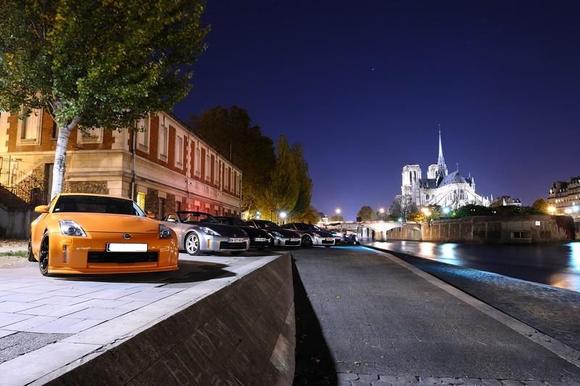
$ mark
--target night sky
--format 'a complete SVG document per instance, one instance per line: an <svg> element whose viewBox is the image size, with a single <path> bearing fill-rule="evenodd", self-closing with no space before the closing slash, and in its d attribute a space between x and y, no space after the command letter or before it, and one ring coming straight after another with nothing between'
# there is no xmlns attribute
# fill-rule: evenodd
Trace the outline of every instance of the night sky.
<svg viewBox="0 0 580 386"><path fill-rule="evenodd" d="M441 124L445 157L451 172L458 162L461 173L475 176L477 192L484 195L510 194L530 204L535 198L545 196L552 182L580 174L580 2L541 1L252 1L209 0L205 19L213 28L208 37L208 50L199 60L192 93L175 108L176 114L185 119L210 107L237 105L246 109L265 134L274 138L283 133L293 142L302 142L314 184L313 205L329 215L339 206L350 220L363 204L388 207L394 196L400 192L401 169L404 164L420 163L426 176L426 167L437 160L437 125Z"/></svg>

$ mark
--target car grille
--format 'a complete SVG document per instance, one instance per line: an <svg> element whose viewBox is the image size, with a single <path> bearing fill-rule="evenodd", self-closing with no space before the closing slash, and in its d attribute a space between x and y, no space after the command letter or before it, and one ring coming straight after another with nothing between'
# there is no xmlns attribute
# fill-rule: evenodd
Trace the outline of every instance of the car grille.
<svg viewBox="0 0 580 386"><path fill-rule="evenodd" d="M285 245L289 246L293 246L300 245L300 241L285 240Z"/></svg>
<svg viewBox="0 0 580 386"><path fill-rule="evenodd" d="M231 242L224 241L220 242L220 249L226 250L231 249L246 249L246 242Z"/></svg>
<svg viewBox="0 0 580 386"><path fill-rule="evenodd" d="M322 242L322 244L334 244L334 240L327 240L323 239Z"/></svg>
<svg viewBox="0 0 580 386"><path fill-rule="evenodd" d="M105 252L89 251L88 254L88 263L131 263L154 262L158 262L158 252Z"/></svg>

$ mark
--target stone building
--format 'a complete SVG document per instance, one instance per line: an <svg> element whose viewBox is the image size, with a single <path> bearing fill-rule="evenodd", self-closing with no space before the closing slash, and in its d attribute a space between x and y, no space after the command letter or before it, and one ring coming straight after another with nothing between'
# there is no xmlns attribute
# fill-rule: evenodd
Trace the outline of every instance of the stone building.
<svg viewBox="0 0 580 386"><path fill-rule="evenodd" d="M136 123L140 131L95 128L87 131L73 130L67 147L64 191L108 194L132 198L142 207L162 217L168 212L177 209L199 210L217 215L240 214L241 199L242 171L191 131L187 126L170 114L159 111ZM30 204L47 203L51 189L53 161L57 135L57 128L49 114L37 109L24 120L3 111L0 116L0 193L8 191Z"/></svg>
<svg viewBox="0 0 580 386"><path fill-rule="evenodd" d="M571 177L570 181L558 181L554 182L549 190L549 194L547 200L549 204L555 208L557 214L572 216L576 222L580 222L580 176Z"/></svg>
<svg viewBox="0 0 580 386"><path fill-rule="evenodd" d="M402 171L401 202L407 203L411 203L418 207L433 205L455 209L470 204L489 206L490 202L488 198L483 197L476 193L475 186L475 178L470 175L466 177L462 176L458 170L449 173L444 159L441 135L441 131L439 131L439 140L438 159L437 164L429 165L427 172L427 178L423 178L421 166L416 164L404 166Z"/></svg>

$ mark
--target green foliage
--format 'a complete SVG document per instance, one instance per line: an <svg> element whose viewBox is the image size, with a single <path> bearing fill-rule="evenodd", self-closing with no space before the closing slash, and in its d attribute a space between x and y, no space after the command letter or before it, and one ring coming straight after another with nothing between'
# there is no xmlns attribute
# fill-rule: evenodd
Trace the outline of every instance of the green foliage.
<svg viewBox="0 0 580 386"><path fill-rule="evenodd" d="M366 205L361 207L357 214L357 217L360 217L362 221L371 221L376 219L376 215L374 210L370 207L370 206Z"/></svg>
<svg viewBox="0 0 580 386"><path fill-rule="evenodd" d="M33 108L43 108L49 111L59 126L64 127L77 119L82 127L129 128L135 120L150 112L169 109L189 92L194 63L205 47L203 41L208 29L201 25L201 16L204 10L204 3L196 0L161 0L145 5L137 0L99 1L58 0L54 1L24 0L4 0L0 6L0 91L0 108L10 111L19 111L23 105L26 112Z"/></svg>
<svg viewBox="0 0 580 386"><path fill-rule="evenodd" d="M304 158L302 147L296 144L292 146L292 153L294 158L295 166L297 170L297 178L299 187L297 200L293 208L290 212L290 216L293 218L299 218L306 214L312 214L312 212L317 212L311 207L312 187L312 181L309 175L308 169L308 165Z"/></svg>
<svg viewBox="0 0 580 386"><path fill-rule="evenodd" d="M199 117L192 117L190 122L195 132L207 141L222 154L227 157L242 170L243 174L243 210L256 210L259 196L265 187L269 185L270 175L276 164L276 157L272 140L268 137L263 135L259 126L253 124L246 110L234 106L230 108L215 107L205 112Z"/></svg>
<svg viewBox="0 0 580 386"><path fill-rule="evenodd" d="M549 212L548 207L549 209L549 205L547 201L541 198L539 198L533 202L532 207L535 210L539 213L546 214L550 213Z"/></svg>
<svg viewBox="0 0 580 386"><path fill-rule="evenodd" d="M334 222L340 222L344 221L344 217L341 215L334 215L330 217L329 221Z"/></svg>
<svg viewBox="0 0 580 386"><path fill-rule="evenodd" d="M280 211L284 211L288 212L296 206L300 189L300 182L297 168L295 155L286 138L282 135L277 142L277 156L275 165L270 174L270 181L268 186L263 187L258 199L258 207L265 213L277 213Z"/></svg>

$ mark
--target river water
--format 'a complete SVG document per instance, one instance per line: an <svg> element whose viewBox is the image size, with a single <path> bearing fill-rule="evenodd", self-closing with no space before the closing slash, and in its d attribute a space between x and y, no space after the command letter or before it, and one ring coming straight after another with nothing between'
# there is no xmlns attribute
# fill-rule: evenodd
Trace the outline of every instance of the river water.
<svg viewBox="0 0 580 386"><path fill-rule="evenodd" d="M393 241L391 242L377 242L373 244L380 248L405 253L423 258L500 274L516 278L580 292L580 241L557 244L517 245L485 245L450 243L441 243L406 241Z"/></svg>

